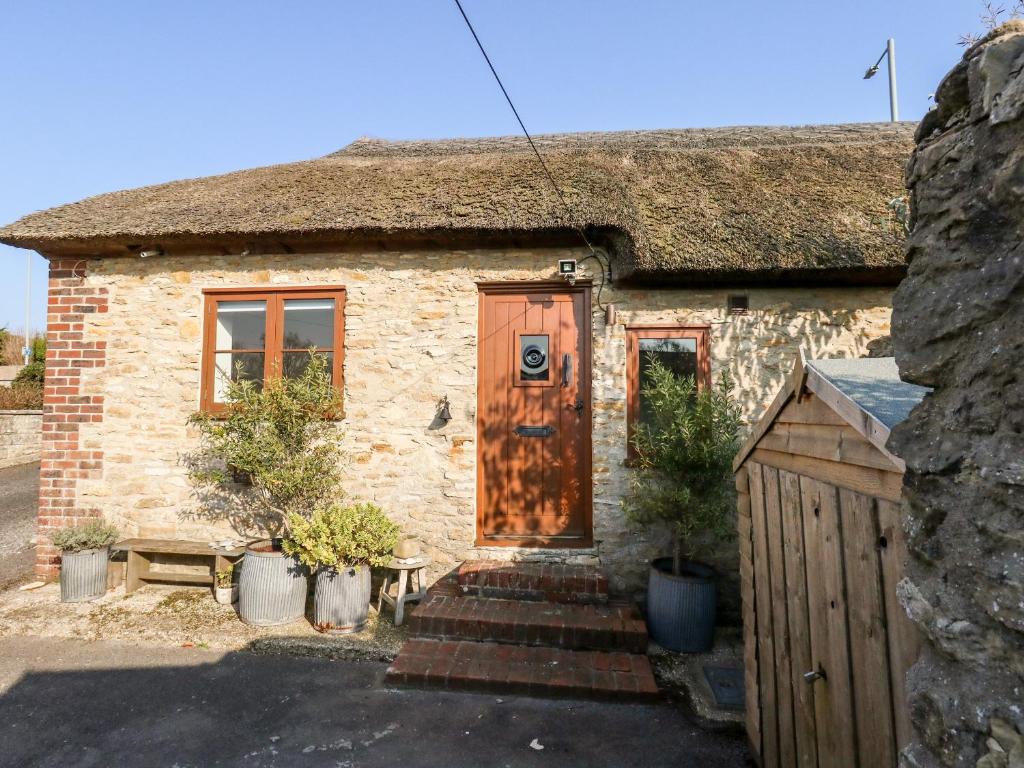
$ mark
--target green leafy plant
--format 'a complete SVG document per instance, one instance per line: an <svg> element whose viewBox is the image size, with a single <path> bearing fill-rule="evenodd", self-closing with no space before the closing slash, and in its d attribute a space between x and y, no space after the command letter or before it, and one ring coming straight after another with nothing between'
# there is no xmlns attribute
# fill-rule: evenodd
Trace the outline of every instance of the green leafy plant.
<svg viewBox="0 0 1024 768"><path fill-rule="evenodd" d="M19 370L12 383L13 387L25 386L42 387L45 379L46 338L37 336L31 340L31 355L30 362Z"/></svg>
<svg viewBox="0 0 1024 768"><path fill-rule="evenodd" d="M717 538L726 538L731 534L734 499L731 464L738 448L738 437L741 420L740 411L732 395L732 381L727 373L723 373L714 386L698 388L693 377L678 377L653 355L649 367L650 384L641 391L650 407L650 417L637 428L634 440L637 459L628 494L623 504L628 520L636 526L666 525L671 529L673 540L673 572L679 575L684 545L690 548L696 534L708 533Z"/></svg>
<svg viewBox="0 0 1024 768"><path fill-rule="evenodd" d="M216 586L220 588L229 588L232 586L233 576L233 568L229 568L227 569L219 570L215 572Z"/></svg>
<svg viewBox="0 0 1024 768"><path fill-rule="evenodd" d="M217 489L246 507L256 506L249 517L233 519L237 528L258 528L275 537L289 532L292 519L305 519L334 502L342 495L340 477L341 448L339 435L332 418L340 411L340 397L329 380L326 358L314 353L302 374L294 378L278 377L263 384L239 377L227 386L224 414L194 413L188 421L200 431L201 448L184 458L192 482L200 489Z"/></svg>
<svg viewBox="0 0 1024 768"><path fill-rule="evenodd" d="M335 506L317 511L308 519L293 513L290 522L290 535L283 540L283 551L296 557L309 568L337 568L357 566L383 566L389 561L399 535L399 527L387 517L379 506L371 503L358 503L350 506Z"/></svg>
<svg viewBox="0 0 1024 768"><path fill-rule="evenodd" d="M71 553L86 550L104 548L116 542L120 535L117 528L98 519L87 523L61 529L53 533L50 537L53 545L62 551Z"/></svg>

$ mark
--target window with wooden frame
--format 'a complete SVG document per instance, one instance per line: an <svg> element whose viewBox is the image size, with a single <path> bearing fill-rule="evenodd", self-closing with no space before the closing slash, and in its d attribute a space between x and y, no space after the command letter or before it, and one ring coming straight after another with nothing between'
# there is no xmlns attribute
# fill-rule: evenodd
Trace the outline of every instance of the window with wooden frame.
<svg viewBox="0 0 1024 768"><path fill-rule="evenodd" d="M627 327L627 391L628 459L635 459L634 437L637 427L649 420L649 410L642 393L644 388L650 384L649 373L652 359L656 359L678 376L693 376L699 389L710 385L709 326L633 326Z"/></svg>
<svg viewBox="0 0 1024 768"><path fill-rule="evenodd" d="M326 358L332 383L339 392L343 391L344 321L345 288L330 286L264 288L205 289L204 327L202 361L201 408L214 413L224 407L223 399L229 382L245 378L259 383L282 375L292 377L300 375L308 365L310 349Z"/></svg>

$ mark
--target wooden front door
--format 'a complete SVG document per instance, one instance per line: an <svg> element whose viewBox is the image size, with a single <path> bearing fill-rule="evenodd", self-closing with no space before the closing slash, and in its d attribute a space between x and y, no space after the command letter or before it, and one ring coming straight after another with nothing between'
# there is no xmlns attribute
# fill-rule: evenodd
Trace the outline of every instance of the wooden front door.
<svg viewBox="0 0 1024 768"><path fill-rule="evenodd" d="M478 409L478 544L563 547L591 545L591 494L590 287L522 285L481 286L479 336Z"/></svg>

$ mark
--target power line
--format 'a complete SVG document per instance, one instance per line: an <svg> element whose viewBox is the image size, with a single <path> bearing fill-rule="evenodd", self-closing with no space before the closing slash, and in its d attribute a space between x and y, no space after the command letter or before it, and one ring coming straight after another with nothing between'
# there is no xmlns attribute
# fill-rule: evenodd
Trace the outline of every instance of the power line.
<svg viewBox="0 0 1024 768"><path fill-rule="evenodd" d="M475 41L491 72L519 124L521 129L552 187L571 225L578 233L590 251L590 255L586 258L594 258L601 267L601 285L598 292L597 303L601 306L600 295L605 283L605 266L594 247L581 227L572 222L572 212L563 195L554 177L539 151L533 139L513 102L463 7L460 0L454 1ZM607 268L609 279L611 276L611 266L609 261Z"/></svg>

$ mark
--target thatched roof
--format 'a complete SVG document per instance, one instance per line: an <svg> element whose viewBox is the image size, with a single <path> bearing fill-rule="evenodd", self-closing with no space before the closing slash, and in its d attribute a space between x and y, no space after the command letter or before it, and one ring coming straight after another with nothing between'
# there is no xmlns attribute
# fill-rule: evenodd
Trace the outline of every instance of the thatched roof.
<svg viewBox="0 0 1024 768"><path fill-rule="evenodd" d="M571 241L574 226L581 226L613 252L619 278L656 281L764 278L889 280L903 272L902 241L889 220L888 201L903 192L903 168L912 147L912 123L791 127L753 127L549 135L536 140L572 211L567 217L524 138L517 137L396 142L362 139L323 158L105 194L30 215L0 230L0 241L53 254L64 252L123 253L141 248L242 243L302 248L314 243L372 241L386 246L412 240L463 245L498 241L522 242L543 237Z"/></svg>

